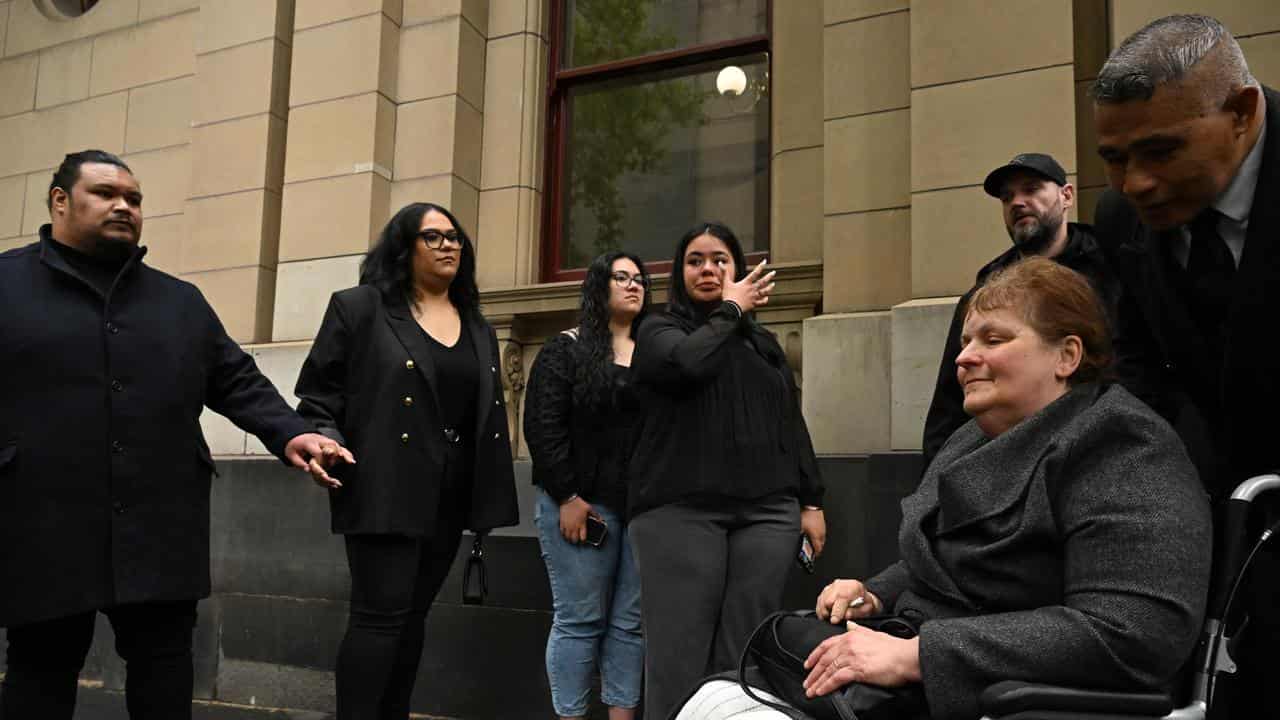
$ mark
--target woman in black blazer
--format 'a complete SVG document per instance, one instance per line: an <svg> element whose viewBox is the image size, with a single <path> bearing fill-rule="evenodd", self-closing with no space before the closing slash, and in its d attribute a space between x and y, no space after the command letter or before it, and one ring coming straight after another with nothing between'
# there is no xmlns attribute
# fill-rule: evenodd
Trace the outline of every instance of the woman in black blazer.
<svg viewBox="0 0 1280 720"><path fill-rule="evenodd" d="M361 264L360 286L334 293L298 381L299 412L321 432L355 451L358 465L333 464L331 472L343 485L331 492L332 531L344 534L352 582L349 623L336 666L338 719L405 719L422 648L425 616L456 555L463 528L479 533L517 523L518 515L496 334L479 313L474 248L450 211L433 203L412 203L397 212Z"/></svg>

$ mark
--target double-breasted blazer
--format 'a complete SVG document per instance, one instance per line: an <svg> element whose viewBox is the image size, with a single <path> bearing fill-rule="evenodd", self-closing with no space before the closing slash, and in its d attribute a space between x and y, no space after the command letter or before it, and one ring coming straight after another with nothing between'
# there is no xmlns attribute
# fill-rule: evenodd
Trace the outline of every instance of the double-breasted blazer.
<svg viewBox="0 0 1280 720"><path fill-rule="evenodd" d="M1001 680L1021 680L1087 688L1129 690L1164 689L1191 653L1202 622L1209 581L1212 543L1209 504L1183 447L1169 425L1119 385L1083 384L997 437L987 438L973 420L956 431L929 467L917 491L903 500L898 563L865 583L887 607L922 620L918 657L931 716L936 720L979 718L979 695L985 687Z"/></svg>
<svg viewBox="0 0 1280 720"><path fill-rule="evenodd" d="M445 428L437 402L437 379L427 341L404 301L387 303L375 287L363 285L333 293L310 354L301 369L295 392L300 401L298 412L320 432L347 446L358 460L356 465L339 465L332 473L344 486L330 492L332 531L339 534L371 533L428 536L433 530L443 481L452 431L474 433L474 463L469 473L473 490L465 527L479 532L519 522L507 418L501 384L498 346L495 331L478 313L462 314L463 332L469 332L485 377L478 385L476 426L464 429Z"/></svg>
<svg viewBox="0 0 1280 720"><path fill-rule="evenodd" d="M0 486L0 626L21 625L120 604L198 599L210 593L210 482L214 467L198 419L207 406L260 438L279 457L289 439L309 429L224 328L196 286L144 265L144 247L125 264L105 297L63 259L45 225L39 242L0 255Z"/></svg>

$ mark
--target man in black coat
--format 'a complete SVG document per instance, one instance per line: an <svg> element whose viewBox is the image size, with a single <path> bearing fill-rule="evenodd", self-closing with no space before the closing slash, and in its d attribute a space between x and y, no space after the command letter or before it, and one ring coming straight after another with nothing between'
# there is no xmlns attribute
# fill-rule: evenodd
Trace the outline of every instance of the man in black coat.
<svg viewBox="0 0 1280 720"><path fill-rule="evenodd" d="M7 672L0 694L0 715L4 720L71 719L78 676L91 642L96 611L104 612L115 629L117 650L127 663L126 699L132 718L190 718L193 675L191 647L197 600L209 594L209 491L213 464L198 421L206 405L258 436L273 453L299 468L349 457L337 442L313 433L231 338L195 286L143 265L141 191L129 168L115 155L93 150L68 155L54 175L47 199L53 224L41 227L39 242L0 255L0 494L0 626L8 627Z"/></svg>
<svg viewBox="0 0 1280 720"><path fill-rule="evenodd" d="M1073 185L1067 182L1066 173L1055 159L1046 154L1023 153L990 172L984 182L984 191L1001 201L1004 223L1014 245L978 271L975 285L957 303L943 351L934 394L926 418L922 444L925 470L953 432L970 420L963 407L963 390L957 378L956 359L962 350L960 340L967 304L974 291L993 273L1027 256L1039 255L1051 258L1085 276L1102 297L1110 313L1119 294L1119 287L1096 242L1090 226L1067 221L1068 214L1075 201Z"/></svg>
<svg viewBox="0 0 1280 720"><path fill-rule="evenodd" d="M1106 165L1111 190L1100 199L1095 219L1100 241L1124 284L1120 317L1128 343L1116 353L1123 382L1174 425L1188 449L1212 498L1220 503L1237 483L1253 475L1280 470L1280 442L1273 419L1280 397L1280 251L1280 95L1253 79L1237 42L1216 19L1198 15L1179 15L1158 19L1125 40L1108 59L1092 90L1100 154ZM1241 691L1218 694L1233 717L1280 717L1280 690L1270 655L1280 649L1280 557L1266 549L1259 555L1242 597L1251 621L1235 657L1241 667L1235 683Z"/></svg>

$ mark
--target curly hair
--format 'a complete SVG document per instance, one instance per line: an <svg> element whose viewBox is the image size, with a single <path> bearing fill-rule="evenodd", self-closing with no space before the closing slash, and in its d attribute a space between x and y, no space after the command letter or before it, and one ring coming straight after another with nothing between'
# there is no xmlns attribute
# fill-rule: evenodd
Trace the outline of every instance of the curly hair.
<svg viewBox="0 0 1280 720"><path fill-rule="evenodd" d="M573 348L575 374L573 391L575 405L587 408L597 408L609 402L611 395L610 375L609 370L614 358L610 325L610 301L613 265L618 259L628 259L637 266L644 281L641 309L630 325L633 339L650 303L649 276L642 260L636 255L621 251L610 251L595 258L588 268L581 290L578 338Z"/></svg>
<svg viewBox="0 0 1280 720"><path fill-rule="evenodd" d="M413 256L424 215L433 210L446 217L457 232L461 245L460 259L456 275L450 284L448 292L450 301L463 317L479 313L479 292L476 281L476 257L474 248L465 230L449 210L435 203L417 202L404 206L386 224L374 246L370 249L361 263L359 284L375 286L388 304L403 303L413 296Z"/></svg>

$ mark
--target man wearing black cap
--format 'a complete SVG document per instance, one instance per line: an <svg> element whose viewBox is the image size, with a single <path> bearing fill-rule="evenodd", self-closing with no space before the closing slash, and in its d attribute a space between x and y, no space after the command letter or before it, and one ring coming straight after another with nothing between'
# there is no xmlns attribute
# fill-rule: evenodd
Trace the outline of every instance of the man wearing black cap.
<svg viewBox="0 0 1280 720"><path fill-rule="evenodd" d="M1028 256L1039 255L1051 258L1085 275L1099 293L1111 313L1118 293L1118 287L1100 251L1090 226L1067 222L1068 212L1074 205L1074 190L1060 164L1048 154L1023 153L989 173L982 186L987 193L1001 201L1004 223L1014 245L978 271L975 287L965 294L957 304L944 349L935 390L926 420L923 438L925 469L953 432L970 419L963 409L963 391L956 376L956 360L961 350L960 338L966 306L971 295L992 273Z"/></svg>

